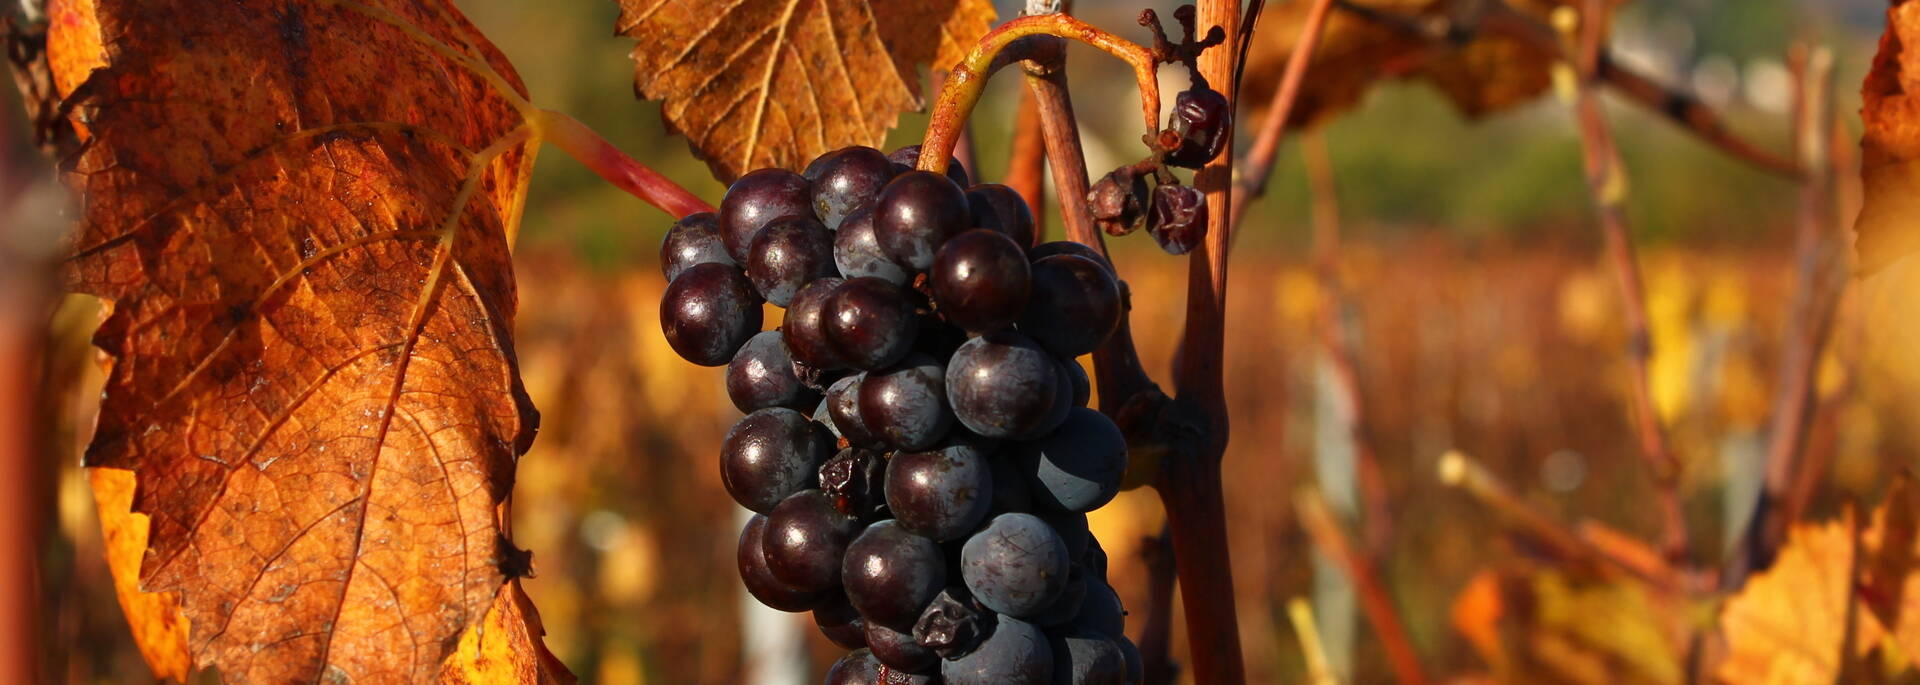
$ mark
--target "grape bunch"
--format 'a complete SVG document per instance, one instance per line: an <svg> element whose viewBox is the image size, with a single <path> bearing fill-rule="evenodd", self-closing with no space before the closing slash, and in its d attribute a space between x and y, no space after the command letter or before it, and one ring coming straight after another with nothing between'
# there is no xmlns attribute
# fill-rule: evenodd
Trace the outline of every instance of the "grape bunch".
<svg viewBox="0 0 1920 685"><path fill-rule="evenodd" d="M669 283L661 308L662 329L673 350L696 365L724 366L727 395L744 414L719 449L723 483L736 502L754 513L740 536L737 557L742 582L757 600L782 612L810 611L824 637L852 651L830 668L826 683L1075 684L1139 683L1140 655L1123 633L1124 611L1106 577L1106 556L1085 517L1118 494L1127 463L1127 441L1111 419L1087 407L1092 385L1076 358L1093 352L1117 329L1123 304L1113 268L1099 252L1075 242L1036 243L1035 219L1019 194L1001 184L972 184L956 161L945 175L914 169L920 150L915 145L889 155L865 146L834 150L814 160L801 175L775 168L755 170L732 183L717 212L687 215L672 226L661 251ZM762 301L785 308L779 327L763 331Z"/></svg>

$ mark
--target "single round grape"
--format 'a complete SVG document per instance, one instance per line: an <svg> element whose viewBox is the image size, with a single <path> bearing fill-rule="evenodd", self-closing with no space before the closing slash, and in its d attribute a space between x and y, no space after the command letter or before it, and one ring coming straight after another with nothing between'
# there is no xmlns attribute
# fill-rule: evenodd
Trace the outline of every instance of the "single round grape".
<svg viewBox="0 0 1920 685"><path fill-rule="evenodd" d="M886 448L885 439L867 429L859 403L860 389L866 377L864 372L843 377L828 389L826 400L832 424L851 445L875 449Z"/></svg>
<svg viewBox="0 0 1920 685"><path fill-rule="evenodd" d="M808 217L813 215L809 182L802 176L780 168L763 168L746 173L730 185L719 207L720 235L729 254L736 263L747 263L750 246L756 235L767 225L777 219L788 217Z"/></svg>
<svg viewBox="0 0 1920 685"><path fill-rule="evenodd" d="M662 297L660 316L662 331L674 351L689 362L704 366L718 366L728 363L740 346L761 329L762 317L760 297L737 267L715 263L702 263L685 269L667 288Z"/></svg>
<svg viewBox="0 0 1920 685"><path fill-rule="evenodd" d="M918 329L913 307L904 288L878 278L865 277L849 279L836 288L825 304L823 326L828 341L837 356L855 369L869 370L887 367L901 360L911 351Z"/></svg>
<svg viewBox="0 0 1920 685"><path fill-rule="evenodd" d="M993 475L988 453L972 440L951 440L938 448L925 451L897 453L888 461L885 492L889 509L900 523L910 531L943 542L959 538L972 531L986 516L992 504Z"/></svg>
<svg viewBox="0 0 1920 685"><path fill-rule="evenodd" d="M818 469L833 452L831 439L826 430L797 411L786 408L769 408L755 411L743 418L730 429L722 444L721 457L721 476L726 489L741 506L758 513L769 513L782 500L794 493L816 486Z"/></svg>
<svg viewBox="0 0 1920 685"><path fill-rule="evenodd" d="M1181 137L1178 147L1166 156L1165 160L1168 165L1199 169L1219 154L1225 144L1232 115L1232 106L1222 94L1209 88L1186 89L1177 94L1169 118L1169 128Z"/></svg>
<svg viewBox="0 0 1920 685"><path fill-rule="evenodd" d="M887 517L888 513L884 490L885 476L888 461L877 452L850 446L821 467L819 477L821 490L831 498L837 511L864 521L872 521Z"/></svg>
<svg viewBox="0 0 1920 685"><path fill-rule="evenodd" d="M888 159L893 165L896 174L916 169L921 151L921 145L913 144L896 149L888 155ZM972 185L967 170L956 157L951 157L945 176L962 189Z"/></svg>
<svg viewBox="0 0 1920 685"><path fill-rule="evenodd" d="M824 685L880 685L880 672L882 665L867 648L860 648L846 654L832 665L825 676Z"/></svg>
<svg viewBox="0 0 1920 685"><path fill-rule="evenodd" d="M928 275L931 294L941 314L948 322L970 332L983 333L1006 328L1020 315L1029 300L1030 268L1024 249L1005 235L986 229L973 229L957 235L939 249Z"/></svg>
<svg viewBox="0 0 1920 685"><path fill-rule="evenodd" d="M864 621L844 596L836 595L821 606L811 612L820 633L838 646L849 649L857 649L866 647Z"/></svg>
<svg viewBox="0 0 1920 685"><path fill-rule="evenodd" d="M1048 257L1063 254L1078 256L1091 260L1107 269L1111 273L1115 272L1111 262L1096 249L1085 244L1073 241L1055 241L1040 244L1029 251L1029 260L1035 262Z"/></svg>
<svg viewBox="0 0 1920 685"><path fill-rule="evenodd" d="M829 229L839 230L845 218L858 208L870 204L884 186L895 174L895 170L885 154L873 148L862 146L850 146L826 153L812 161L802 175L811 182L811 196L814 212Z"/></svg>
<svg viewBox="0 0 1920 685"><path fill-rule="evenodd" d="M704 263L735 264L719 235L719 224L717 215L711 212L697 212L677 220L667 233L661 247L661 263L663 272L668 281L674 280L682 271L696 264Z"/></svg>
<svg viewBox="0 0 1920 685"><path fill-rule="evenodd" d="M743 412L778 406L798 409L819 404L820 395L804 385L794 372L794 365L781 333L777 331L763 331L753 336L735 354L727 368L725 383L728 394L734 405Z"/></svg>
<svg viewBox="0 0 1920 685"><path fill-rule="evenodd" d="M1092 397L1092 389L1091 382L1085 369L1077 361L1069 360L1060 360L1061 365L1065 368L1068 374L1069 384L1072 389L1071 405L1075 407L1087 407Z"/></svg>
<svg viewBox="0 0 1920 685"><path fill-rule="evenodd" d="M752 241L747 263L747 271L749 278L766 299L776 305L786 308L801 287L818 279L835 276L832 233L811 217L784 217L767 224Z"/></svg>
<svg viewBox="0 0 1920 685"><path fill-rule="evenodd" d="M832 594L802 591L782 583L771 575L764 555L763 538L767 517L756 514L749 519L741 534L737 550L737 562L742 581L749 593L763 604L776 610L795 613L814 609L830 599Z"/></svg>
<svg viewBox="0 0 1920 685"><path fill-rule="evenodd" d="M846 365L833 350L826 336L825 322L827 301L842 282L840 278L827 277L803 285L792 297L780 329L784 340L793 358L821 370L845 369Z"/></svg>
<svg viewBox="0 0 1920 685"><path fill-rule="evenodd" d="M993 615L977 606L962 586L950 586L939 593L923 612L913 627L912 633L916 642L944 658L953 659L970 652L988 635L993 625Z"/></svg>
<svg viewBox="0 0 1920 685"><path fill-rule="evenodd" d="M1004 234L1024 250L1035 244L1036 229L1034 216L1024 197L1007 185L985 183L973 185L966 190L975 226Z"/></svg>
<svg viewBox="0 0 1920 685"><path fill-rule="evenodd" d="M1124 435L1113 421L1100 413L1086 408L1073 408L1065 422L1046 438L1017 446L1011 450L1012 455L1032 479L1034 500L1040 505L1071 512L1086 512L1094 510L1110 501L1119 491L1127 467L1127 448Z"/></svg>
<svg viewBox="0 0 1920 685"><path fill-rule="evenodd" d="M921 171L908 171L892 179L877 198L874 211L874 231L879 245L891 261L914 270L924 270L931 266L936 252L947 239L969 228L971 217L966 195L960 186L937 174Z"/></svg>
<svg viewBox="0 0 1920 685"><path fill-rule="evenodd" d="M996 516L983 528L967 540L962 551L962 577L967 588L981 604L1001 614L1019 617L1036 615L1058 598L1065 588L1069 570L1069 558L1064 541L1042 520L1029 514L1011 513Z"/></svg>
<svg viewBox="0 0 1920 685"><path fill-rule="evenodd" d="M767 564L774 577L790 587L807 592L826 592L840 588L840 562L847 545L862 527L858 519L837 510L831 497L816 488L793 493L768 512L764 541Z"/></svg>
<svg viewBox="0 0 1920 685"><path fill-rule="evenodd" d="M1000 331L975 338L962 345L947 363L946 387L949 403L957 419L974 433L991 438L1011 438L1028 433L1047 421L1054 402L1058 377L1055 360L1029 337L1012 331Z"/></svg>
<svg viewBox="0 0 1920 685"><path fill-rule="evenodd" d="M847 216L836 233L834 243L834 261L841 274L847 278L870 277L879 278L898 285L907 285L911 278L906 269L891 260L880 246L874 231L872 208L868 206L856 210Z"/></svg>
<svg viewBox="0 0 1920 685"><path fill-rule="evenodd" d="M1047 685L1052 677L1054 657L1045 635L1037 626L1005 615L999 617L991 634L973 651L956 659L942 661L941 674L945 685Z"/></svg>
<svg viewBox="0 0 1920 685"><path fill-rule="evenodd" d="M1139 685L1144 683L1144 665L1143 658L1137 646L1130 640L1124 636L1114 636L1115 642L1119 646L1125 662L1125 682L1129 685Z"/></svg>
<svg viewBox="0 0 1920 685"><path fill-rule="evenodd" d="M1032 297L1018 322L1019 328L1055 355L1069 359L1094 351L1117 329L1122 307L1118 285L1110 273L1096 262L1077 256L1057 255L1036 261L1032 268Z"/></svg>
<svg viewBox="0 0 1920 685"><path fill-rule="evenodd" d="M946 562L939 545L930 539L911 533L894 521L886 520L868 526L849 546L843 561L842 581L848 598L870 624L877 622L899 630L910 629L925 607L946 585Z"/></svg>
<svg viewBox="0 0 1920 685"><path fill-rule="evenodd" d="M1083 630L1068 630L1050 634L1049 646L1055 657L1052 683L1058 685L1125 685L1127 673L1125 658L1119 646L1109 637Z"/></svg>
<svg viewBox="0 0 1920 685"><path fill-rule="evenodd" d="M911 632L898 631L878 623L868 622L865 626L865 639L874 656L889 668L909 673L930 674L937 671L939 657L932 650L917 643Z"/></svg>
<svg viewBox="0 0 1920 685"><path fill-rule="evenodd" d="M1117 594L1107 582L1088 578L1086 597L1082 601L1081 610L1071 625L1110 637L1124 636L1124 618L1126 613Z"/></svg>
<svg viewBox="0 0 1920 685"><path fill-rule="evenodd" d="M869 432L893 448L900 450L919 450L928 448L947 435L954 421L945 399L945 368L932 357L915 353L893 368L867 373L860 386L858 408L862 419Z"/></svg>

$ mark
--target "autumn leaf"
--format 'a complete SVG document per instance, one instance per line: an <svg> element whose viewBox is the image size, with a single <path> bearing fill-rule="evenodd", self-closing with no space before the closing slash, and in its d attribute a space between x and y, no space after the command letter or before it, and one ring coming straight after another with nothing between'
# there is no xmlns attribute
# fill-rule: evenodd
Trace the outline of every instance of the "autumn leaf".
<svg viewBox="0 0 1920 685"><path fill-rule="evenodd" d="M190 674L192 661L187 642L188 626L175 593L145 593L139 589L139 568L147 549L148 517L131 511L135 482L133 472L118 469L96 468L87 470L101 524L106 557L114 582L115 593L134 635L136 645L157 679L184 682Z"/></svg>
<svg viewBox="0 0 1920 685"><path fill-rule="evenodd" d="M50 50L52 73L87 74L67 104L93 138L62 166L81 201L79 231L65 268L70 286L113 303L94 341L113 358L87 465L135 472L130 514L150 520L139 589L177 598L195 668L213 667L235 682L428 682L437 679L462 636L485 621L527 558L503 536L501 505L538 420L520 384L511 336L516 300L507 244L522 202L533 153L524 121L525 91L504 58L445 0L343 0L332 3L98 0L89 13L105 51ZM537 628L516 608L522 629L537 643Z"/></svg>
<svg viewBox="0 0 1920 685"><path fill-rule="evenodd" d="M1862 87L1864 131L1861 164L1863 191L1862 205L1855 224L1860 269L1872 273L1920 248L1920 230L1915 230L1920 218L1920 124L1920 70L1911 65L1915 57L1905 46L1920 41L1920 4L1909 0L1894 0L1887 11L1887 27Z"/></svg>
<svg viewBox="0 0 1920 685"><path fill-rule="evenodd" d="M1686 620L1693 606L1683 598L1653 590L1638 580L1619 574L1573 573L1561 568L1517 564L1480 571L1457 596L1451 611L1451 623L1505 682L1648 683L1683 683L1683 660L1686 649Z"/></svg>
<svg viewBox="0 0 1920 685"><path fill-rule="evenodd" d="M1797 525L1790 530L1788 540L1771 567L1752 578L1726 605L1718 621L1729 651L1716 673L1722 681L1732 683L1833 683L1846 665L1842 651L1850 627L1857 535L1851 509L1838 521Z"/></svg>
<svg viewBox="0 0 1920 685"><path fill-rule="evenodd" d="M1390 79L1422 80L1438 89L1464 115L1478 118L1536 99L1552 87L1551 70L1557 58L1524 41L1489 31L1477 31L1465 43L1433 42L1406 30L1351 11L1335 11L1329 18L1306 80L1290 115L1288 127L1307 126L1353 107L1379 82ZM1271 97L1312 3L1271 3L1263 12L1248 59L1242 98L1256 107L1263 107ZM1353 4L1384 16L1414 23L1466 19L1448 14L1463 4L1442 0L1356 0ZM1545 23L1555 7L1580 5L1575 0L1512 0L1512 9Z"/></svg>
<svg viewBox="0 0 1920 685"><path fill-rule="evenodd" d="M620 0L617 33L634 39L635 87L642 98L661 100L663 116L671 129L683 136L724 183L751 169L773 166L795 169L820 153L848 145L879 145L901 112L920 107L918 63L951 64L986 31L994 16L991 0L740 0L722 5L701 0Z"/></svg>

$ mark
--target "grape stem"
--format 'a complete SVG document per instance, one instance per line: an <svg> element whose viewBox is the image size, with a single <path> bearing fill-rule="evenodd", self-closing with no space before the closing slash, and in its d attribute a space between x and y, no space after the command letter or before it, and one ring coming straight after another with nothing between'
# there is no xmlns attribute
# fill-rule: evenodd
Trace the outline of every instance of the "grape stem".
<svg viewBox="0 0 1920 685"><path fill-rule="evenodd" d="M1062 13L1019 17L1000 25L984 36L967 56L949 72L932 110L932 119L923 142L918 169L944 174L957 142L989 76L1011 62L1026 59L1037 44L1019 39L1035 36L1055 36L1084 43L1119 58L1133 68L1142 99L1142 112L1147 133L1155 133L1160 108L1156 66L1159 56L1154 50L1122 38Z"/></svg>
<svg viewBox="0 0 1920 685"><path fill-rule="evenodd" d="M538 138L552 143L610 183L676 218L699 212L713 212L714 208L688 190L618 149L586 125L569 115L553 110L537 109L529 118Z"/></svg>

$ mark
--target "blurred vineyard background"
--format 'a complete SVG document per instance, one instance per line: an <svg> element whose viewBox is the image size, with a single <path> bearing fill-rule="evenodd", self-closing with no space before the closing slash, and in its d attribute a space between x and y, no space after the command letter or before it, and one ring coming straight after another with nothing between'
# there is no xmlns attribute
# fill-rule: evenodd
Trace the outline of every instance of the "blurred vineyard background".
<svg viewBox="0 0 1920 685"><path fill-rule="evenodd" d="M1379 88L1354 112L1320 127L1337 187L1344 246L1335 260L1346 285L1368 431L1382 464L1393 518L1382 542L1386 577L1432 672L1486 672L1488 658L1455 624L1455 598L1491 561L1524 558L1485 509L1435 478L1436 461L1448 449L1472 454L1547 512L1655 539L1659 526L1629 420L1626 344L1612 272L1601 261L1569 109L1553 98L1481 121L1464 120L1426 85ZM713 454L736 414L721 388L720 371L682 363L659 336L657 246L669 220L550 150L536 174L517 253L521 307L517 342L526 385L543 417L538 441L521 462L512 507L514 541L534 551L538 576L525 586L542 612L551 648L587 683L715 683L747 680L743 607L733 563L737 513L720 486ZM1652 317L1654 398L1686 470L1682 486L1698 557L1719 557L1758 486L1788 298L1793 288L1793 185L1721 156L1644 110L1611 106L1632 183L1628 214L1640 238ZM1234 433L1226 464L1234 573L1250 676L1256 682L1300 681L1305 671L1284 607L1289 597L1314 597L1337 663L1356 683L1389 680L1387 667L1344 590L1294 520L1294 492L1313 484L1341 510L1354 499L1320 337L1325 298L1308 254L1314 206L1296 144L1288 143L1273 187L1241 235L1230 302L1227 384ZM1785 46L1800 40L1834 47L1838 112L1857 135L1858 87L1882 20L1876 0L1676 0L1630 4L1620 11L1613 47L1664 82L1685 84L1752 138L1787 148ZM1913 421L1916 335L1887 314L1900 269L1849 291L1818 379L1821 406L1808 449L1828 473L1810 511L1827 516L1851 500L1873 501L1891 475L1920 456L1920 425ZM76 467L100 384L86 340L98 306L71 297L54 320L58 533L43 565L67 682L114 683L149 680L115 604L85 475ZM662 136L656 107L632 99L626 41L612 37L613 3L457 2L507 52L541 104L573 113L632 153L713 200L721 191L678 138ZM1163 379L1179 333L1186 265L1139 237L1114 241L1119 271L1132 287L1134 331L1147 366ZM1130 94L1117 65L1075 53L1072 73L1094 170L1132 156ZM1137 635L1144 599L1143 539L1158 532L1164 515L1150 490L1136 490L1092 516ZM1000 79L975 119L976 179L997 180L1005 163L1016 81ZM793 641L771 645L810 658L817 673L833 652L797 614ZM1130 36L1135 3L1081 3L1079 15ZM1584 643L1593 682L1615 682L1625 655L1597 639ZM908 116L892 143L915 140L925 118ZM1634 679L1660 681L1661 668L1638 665Z"/></svg>

